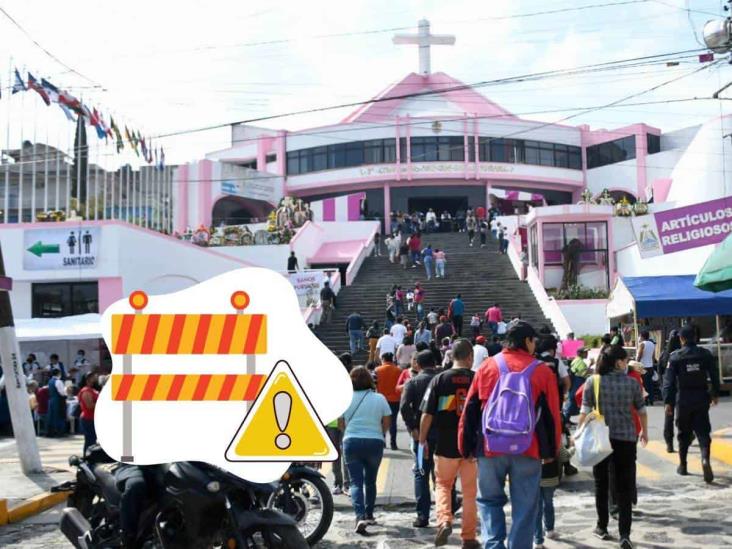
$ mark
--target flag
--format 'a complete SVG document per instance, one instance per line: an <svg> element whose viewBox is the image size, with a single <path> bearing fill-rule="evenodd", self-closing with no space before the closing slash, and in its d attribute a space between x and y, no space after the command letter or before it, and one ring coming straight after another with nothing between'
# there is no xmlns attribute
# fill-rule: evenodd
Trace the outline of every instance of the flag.
<svg viewBox="0 0 732 549"><path fill-rule="evenodd" d="M160 148L159 163L158 168L162 171L165 167L165 155L162 145Z"/></svg>
<svg viewBox="0 0 732 549"><path fill-rule="evenodd" d="M712 53L705 53L699 55L699 62L702 63L706 62L710 62L714 60L714 54Z"/></svg>
<svg viewBox="0 0 732 549"><path fill-rule="evenodd" d="M125 132L127 140L129 143L131 147L137 156L139 157L139 152L137 148L138 144L134 131L131 134L130 132L126 126L125 127Z"/></svg>
<svg viewBox="0 0 732 549"><path fill-rule="evenodd" d="M76 119L72 113L67 106L59 102L58 105L64 113L68 120L71 121L75 121Z"/></svg>
<svg viewBox="0 0 732 549"><path fill-rule="evenodd" d="M15 76L15 81L12 87L12 95L19 92L28 90L20 75L16 67L14 72Z"/></svg>
<svg viewBox="0 0 732 549"><path fill-rule="evenodd" d="M80 103L80 108L82 112L82 116L86 117L87 121L91 121L92 117L92 113L87 106L82 103Z"/></svg>
<svg viewBox="0 0 732 549"><path fill-rule="evenodd" d="M139 137L139 141L141 146L142 155L146 162L147 161L148 155L148 150L144 137ZM139 131L138 134L139 136Z"/></svg>
<svg viewBox="0 0 732 549"><path fill-rule="evenodd" d="M122 136L119 129L115 123L112 116L110 123L110 127L114 135L116 142L116 149L118 153L124 148L124 144Z"/></svg>
<svg viewBox="0 0 732 549"><path fill-rule="evenodd" d="M148 146L148 155L147 160L148 164L152 164L154 163L152 142L150 138L148 138L149 145Z"/></svg>
<svg viewBox="0 0 732 549"><path fill-rule="evenodd" d="M50 99L47 93L44 89L29 72L28 75L28 88L33 90L37 92L47 106L51 105L50 104Z"/></svg>
<svg viewBox="0 0 732 549"><path fill-rule="evenodd" d="M103 125L101 117L96 109L97 108L93 108L91 115L91 123L94 127L97 133L98 138L102 139L106 138L106 132Z"/></svg>
<svg viewBox="0 0 732 549"><path fill-rule="evenodd" d="M59 99L59 90L52 84L48 81L42 77L41 81L41 85L44 90L48 96L50 101L54 103L58 103Z"/></svg>
<svg viewBox="0 0 732 549"><path fill-rule="evenodd" d="M78 116L83 116L84 114L80 101L76 98L64 90L59 93L59 97L58 99L59 105L63 105L69 109L75 112Z"/></svg>

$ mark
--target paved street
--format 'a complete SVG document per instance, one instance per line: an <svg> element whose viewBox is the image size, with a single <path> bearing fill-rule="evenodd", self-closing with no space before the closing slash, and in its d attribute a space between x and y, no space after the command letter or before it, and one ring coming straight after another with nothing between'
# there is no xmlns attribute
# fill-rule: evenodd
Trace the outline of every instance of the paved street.
<svg viewBox="0 0 732 549"><path fill-rule="evenodd" d="M706 486L701 479L698 451L693 449L689 460L691 476L684 478L675 474L677 456L666 454L659 427L662 409L658 404L650 410L651 441L646 449L639 449L638 466L639 501L634 517L633 536L639 547L715 548L732 546L732 517L728 511L732 506L732 399L727 398L711 413L715 433L713 451L716 480L712 486ZM405 450L388 451L385 456L378 478L378 507L376 515L379 525L371 528L372 536L354 539L352 513L348 498L336 495L337 511L332 528L320 546L328 549L350 547L384 549L427 547L431 545L435 530L431 528L417 531L410 526L414 516L412 508L411 455ZM557 528L561 539L547 542L548 548L567 548L613 547L612 543L598 541L589 536L595 522L591 474L583 469L577 476L567 480L556 494ZM20 524L0 528L0 547L23 548L70 547L57 529L58 509L53 509ZM67 469L66 455L79 451L82 444L80 436L59 441L42 440L44 463L56 469ZM14 446L11 440L0 440L0 470L14 465ZM459 528L456 528L449 547L459 547ZM400 446L407 447L406 433L400 435ZM330 466L324 468L331 484ZM65 475L57 471L52 477L60 479Z"/></svg>

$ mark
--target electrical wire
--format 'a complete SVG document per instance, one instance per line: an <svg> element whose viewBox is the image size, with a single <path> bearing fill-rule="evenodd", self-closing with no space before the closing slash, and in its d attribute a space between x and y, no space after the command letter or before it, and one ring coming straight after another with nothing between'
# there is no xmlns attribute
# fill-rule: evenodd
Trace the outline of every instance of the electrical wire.
<svg viewBox="0 0 732 549"><path fill-rule="evenodd" d="M75 74L93 84L102 87L99 83L78 71L61 60L55 55L43 46L34 38L30 34L21 24L0 5L0 12L34 44L37 47L47 55L51 59L66 69L71 73Z"/></svg>

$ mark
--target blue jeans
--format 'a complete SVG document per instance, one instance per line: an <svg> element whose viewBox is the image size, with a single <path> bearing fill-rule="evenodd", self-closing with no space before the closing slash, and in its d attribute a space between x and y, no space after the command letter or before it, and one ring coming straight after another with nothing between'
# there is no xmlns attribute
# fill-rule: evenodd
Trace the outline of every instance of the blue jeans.
<svg viewBox="0 0 732 549"><path fill-rule="evenodd" d="M424 257L424 265L426 273L427 280L430 280L432 276L433 270L433 257L430 255L428 255Z"/></svg>
<svg viewBox="0 0 732 549"><path fill-rule="evenodd" d="M421 302L416 304L416 314L417 322L420 322L424 317L424 307L422 303Z"/></svg>
<svg viewBox="0 0 732 549"><path fill-rule="evenodd" d="M97 436L96 434L94 420L80 419L81 430L84 435L83 455L85 455L87 448L97 442Z"/></svg>
<svg viewBox="0 0 732 549"><path fill-rule="evenodd" d="M497 330L498 324L496 323L498 322L488 321L488 325L490 329L491 333L492 337L493 336L497 335Z"/></svg>
<svg viewBox="0 0 732 549"><path fill-rule="evenodd" d="M505 549L506 531L506 522L503 508L508 500L505 493L505 483L508 476L511 501L512 517L512 524L508 539L508 546L514 549L532 548L532 539L536 524L540 493L541 461L521 455L504 455L495 457L479 457L478 462L479 474L478 497L477 502L481 521L483 549Z"/></svg>
<svg viewBox="0 0 732 549"><path fill-rule="evenodd" d="M349 330L350 344L350 351L352 355L356 353L357 350L365 349L364 339L364 335L362 330Z"/></svg>
<svg viewBox="0 0 732 549"><path fill-rule="evenodd" d="M396 446L397 442L397 419L399 416L400 401L395 402L390 402L388 403L391 410L391 420L389 429L390 437L390 441L392 446Z"/></svg>
<svg viewBox="0 0 732 549"><path fill-rule="evenodd" d="M412 250L414 251L411 252L412 261L415 265L420 259L421 255L419 251Z"/></svg>
<svg viewBox="0 0 732 549"><path fill-rule="evenodd" d="M563 414L565 422L569 422L571 417L579 414L579 408L575 399L575 395L578 389L583 385L587 378L585 378L571 374L572 378L572 382L568 399L564 405Z"/></svg>
<svg viewBox="0 0 732 549"><path fill-rule="evenodd" d="M438 261L440 260L436 261L436 276L439 276L444 278L445 274L445 261Z"/></svg>
<svg viewBox="0 0 732 549"><path fill-rule="evenodd" d="M384 442L380 439L346 438L343 443L343 450L351 482L350 489L350 494L357 520L373 517L376 495L376 480L379 467L383 456Z"/></svg>
<svg viewBox="0 0 732 549"><path fill-rule="evenodd" d="M544 526L546 526L546 530L554 530L555 517L553 500L555 487L540 487L540 496L534 538L534 544L544 544Z"/></svg>
<svg viewBox="0 0 732 549"><path fill-rule="evenodd" d="M416 514L419 519L429 520L431 501L430 480L434 467L434 449L436 441L432 440L428 440L428 452L423 456L422 469L418 468L417 458L418 452L418 442L412 440L412 450L414 457L413 473L414 475L414 489L416 504Z"/></svg>

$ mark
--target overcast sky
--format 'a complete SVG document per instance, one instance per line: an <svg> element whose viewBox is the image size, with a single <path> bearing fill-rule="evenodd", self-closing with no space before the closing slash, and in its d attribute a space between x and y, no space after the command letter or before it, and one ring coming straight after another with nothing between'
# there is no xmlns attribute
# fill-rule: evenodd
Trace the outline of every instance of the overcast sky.
<svg viewBox="0 0 732 549"><path fill-rule="evenodd" d="M562 1L514 0L390 0L227 2L219 0L195 1L178 0L109 2L78 0L72 3L31 0L3 0L0 4L41 45L92 83L53 61L0 14L0 65L6 68L9 61L74 91L122 123L154 135L371 98L390 84L417 70L417 47L392 45L393 28L413 27L422 16L430 19L433 33L456 35L456 45L432 47L432 70L445 72L466 83L541 71L698 48L693 29L700 33L704 22L720 12L720 0L691 0L690 8L707 13L686 13L684 0L660 0L527 17L533 12L604 3L600 0ZM574 112L560 109L606 104L700 67L694 58L674 67L658 66L483 88L479 91L513 113L540 120L557 121ZM573 118L571 124L589 123L593 128L611 128L640 121L668 130L700 123L727 110L725 102L707 101L605 109ZM73 127L54 106L50 112L35 98L15 96L10 104L13 140L23 117L26 140L35 120L38 134L64 143ZM732 78L732 70L725 63L633 100L637 102L710 95ZM228 145L228 129L164 139L168 162L183 162ZM349 109L271 120L258 124L274 128L295 129L337 122ZM0 143L5 144L8 68L0 72L4 98L0 102ZM557 113L527 114L556 108Z"/></svg>

